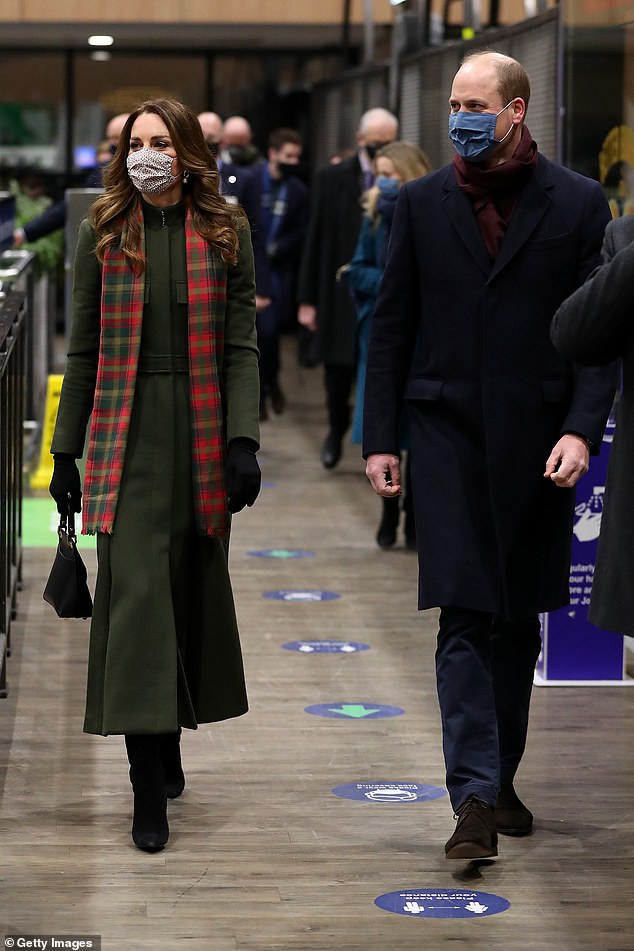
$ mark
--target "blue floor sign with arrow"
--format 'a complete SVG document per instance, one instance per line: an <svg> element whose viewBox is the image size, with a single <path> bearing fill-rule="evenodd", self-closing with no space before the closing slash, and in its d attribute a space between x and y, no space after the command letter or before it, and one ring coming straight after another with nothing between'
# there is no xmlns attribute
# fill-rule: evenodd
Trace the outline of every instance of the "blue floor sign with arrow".
<svg viewBox="0 0 634 951"><path fill-rule="evenodd" d="M347 719L373 719L391 717L401 715L405 712L402 708L386 705L361 702L334 702L330 703L312 705L305 708L305 712L313 715L325 717Z"/></svg>

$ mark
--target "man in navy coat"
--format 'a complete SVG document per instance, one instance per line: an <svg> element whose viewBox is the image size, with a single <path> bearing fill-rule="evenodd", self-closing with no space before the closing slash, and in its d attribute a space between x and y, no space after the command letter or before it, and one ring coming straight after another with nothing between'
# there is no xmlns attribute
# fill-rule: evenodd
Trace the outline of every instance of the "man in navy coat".
<svg viewBox="0 0 634 951"><path fill-rule="evenodd" d="M374 182L372 161L379 149L398 137L398 119L385 108L377 107L362 113L356 135L357 151L337 164L329 164L319 172L311 192L311 212L298 280L298 323L318 335L320 357L323 362L328 424L328 431L320 449L321 462L327 470L336 466L341 456L343 439L351 420L350 400L357 361L357 319L349 289L345 283L337 280L337 270L353 258L362 218L361 196Z"/></svg>
<svg viewBox="0 0 634 951"><path fill-rule="evenodd" d="M260 420L268 419L268 399L276 415L283 412L286 401L279 382L280 358L280 336L282 328L287 327L295 315L297 277L309 216L308 188L298 176L303 146L301 137L297 131L289 128L277 128L269 134L266 160L257 166L261 175L263 229L271 275L272 301L269 307L257 312L258 347L260 352Z"/></svg>
<svg viewBox="0 0 634 951"><path fill-rule="evenodd" d="M532 831L533 818L512 785L525 747L533 673L541 642L538 614L567 604L575 483L587 471L590 452L597 452L616 386L616 370L575 367L554 350L548 328L556 308L599 263L602 234L611 214L599 184L554 164L540 154L524 122L530 93L529 78L519 62L496 52L470 55L456 74L451 91L449 129L457 154L452 164L402 187L399 194L383 282L372 325L365 395L364 453L369 481L378 494L387 498L400 493L399 427L404 399L410 415L412 476L419 561L419 608L440 607L436 666L448 791L458 823L444 850L448 858L467 859L497 855L497 834L526 835Z"/></svg>

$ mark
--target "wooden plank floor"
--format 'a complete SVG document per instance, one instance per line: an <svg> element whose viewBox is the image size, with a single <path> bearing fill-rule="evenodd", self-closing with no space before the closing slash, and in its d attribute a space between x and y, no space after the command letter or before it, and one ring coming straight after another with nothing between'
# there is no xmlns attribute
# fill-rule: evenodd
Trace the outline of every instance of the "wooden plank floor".
<svg viewBox="0 0 634 951"><path fill-rule="evenodd" d="M296 370L291 351L286 354L287 413L263 425L261 462L266 483L258 504L235 519L231 559L251 704L248 716L185 734L183 744L188 788L169 808L171 836L167 850L153 856L136 851L130 839L131 798L122 738L85 736L81 731L88 623L58 621L40 597L52 552L33 548L25 551L25 582L8 665L9 697L0 702L0 933L101 934L104 951L187 948L196 951L412 951L441 948L582 951L634 950L634 691L626 688L536 688L528 749L518 786L536 816L536 833L528 840L501 839L499 861L465 866L444 861L443 845L453 826L448 799L387 806L334 797L331 788L359 780L444 784L433 670L436 612L416 613L416 558L402 547L383 553L373 543L379 507L366 482L357 447L347 447L340 467L327 473L317 459L323 428L321 372ZM493 893L512 902L507 912L475 921L415 919L382 911L373 905L376 896L405 888L460 888ZM327 719L304 713L308 704L382 703L403 708L406 714L386 719ZM370 650L349 654L298 653L280 646L298 639L347 639L370 644ZM292 603L262 598L263 591L320 589L340 593L340 599L319 603ZM273 548L310 550L313 558L253 558L248 551Z"/></svg>

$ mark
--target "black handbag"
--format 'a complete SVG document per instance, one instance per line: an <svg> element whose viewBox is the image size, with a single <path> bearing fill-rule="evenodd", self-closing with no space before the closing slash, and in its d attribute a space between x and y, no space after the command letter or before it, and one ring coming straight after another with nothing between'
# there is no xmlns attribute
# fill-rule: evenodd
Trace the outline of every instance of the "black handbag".
<svg viewBox="0 0 634 951"><path fill-rule="evenodd" d="M77 548L74 515L69 509L68 514L61 515L58 530L58 545L53 565L43 593L43 599L51 604L60 618L90 618L92 614L92 600L87 583L87 571Z"/></svg>

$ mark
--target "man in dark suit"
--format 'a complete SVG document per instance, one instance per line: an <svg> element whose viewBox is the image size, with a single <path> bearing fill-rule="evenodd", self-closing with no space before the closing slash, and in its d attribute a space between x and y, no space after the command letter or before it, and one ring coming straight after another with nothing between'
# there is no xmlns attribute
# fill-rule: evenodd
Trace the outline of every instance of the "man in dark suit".
<svg viewBox="0 0 634 951"><path fill-rule="evenodd" d="M631 474L634 462L634 410L632 384L634 369L634 335L631 330L634 311L634 215L628 215L609 222L605 234L602 253L604 263L587 282L562 304L556 313L551 326L551 337L558 351L565 357L584 365L604 365L612 361L623 362L623 386L617 409L617 422L609 461L600 534L588 618L598 627L630 636L634 635L634 587L632 583L634 542L634 494L631 488Z"/></svg>
<svg viewBox="0 0 634 951"><path fill-rule="evenodd" d="M260 420L268 418L268 400L276 414L282 413L285 405L285 398L279 383L279 341L282 327L288 324L288 314L295 311L297 275L309 216L308 189L298 176L299 166L303 148L301 136L294 129L281 128L273 130L269 136L266 161L258 166L261 176L263 226L272 284L272 304L257 314L258 347L260 351Z"/></svg>
<svg viewBox="0 0 634 951"><path fill-rule="evenodd" d="M220 192L229 204L240 205L246 214L250 224L254 258L256 285L256 308L258 312L270 305L272 290L270 271L266 252L261 207L262 197L259 170L251 164L240 165L232 159L226 143L225 125L216 113L207 111L198 114L198 119L208 146L216 162L220 178ZM232 117L228 121L236 125L235 120L241 119L241 123L250 129L247 120L240 117Z"/></svg>
<svg viewBox="0 0 634 951"><path fill-rule="evenodd" d="M337 270L351 259L355 249L361 222L360 196L373 182L372 160L379 148L396 139L398 132L398 120L382 107L366 111L361 118L357 134L357 153L335 165L328 165L320 172L311 195L311 215L298 284L299 324L318 333L320 355L323 362L329 429L321 449L321 461L326 468L333 468L340 459L343 437L350 423L350 395L356 367L356 346L357 320L349 289L345 283L336 280Z"/></svg>
<svg viewBox="0 0 634 951"><path fill-rule="evenodd" d="M556 165L540 154L524 122L531 87L524 68L510 57L488 51L467 58L455 76L451 92L449 128L457 153L453 164L400 188L385 272L372 327L366 379L364 449L368 476L377 494L389 498L400 493L399 430L403 400L407 401L410 421L412 478L419 559L419 608L440 607L436 666L448 791L458 823L445 848L447 858L467 859L497 855L497 834L526 835L532 831L533 816L516 794L513 781L525 747L534 666L540 650L539 614L567 604L575 482L588 470L589 453L597 451L617 383L613 371L579 370L558 355L549 338L549 325L555 309L596 267L609 210L599 184Z"/></svg>

